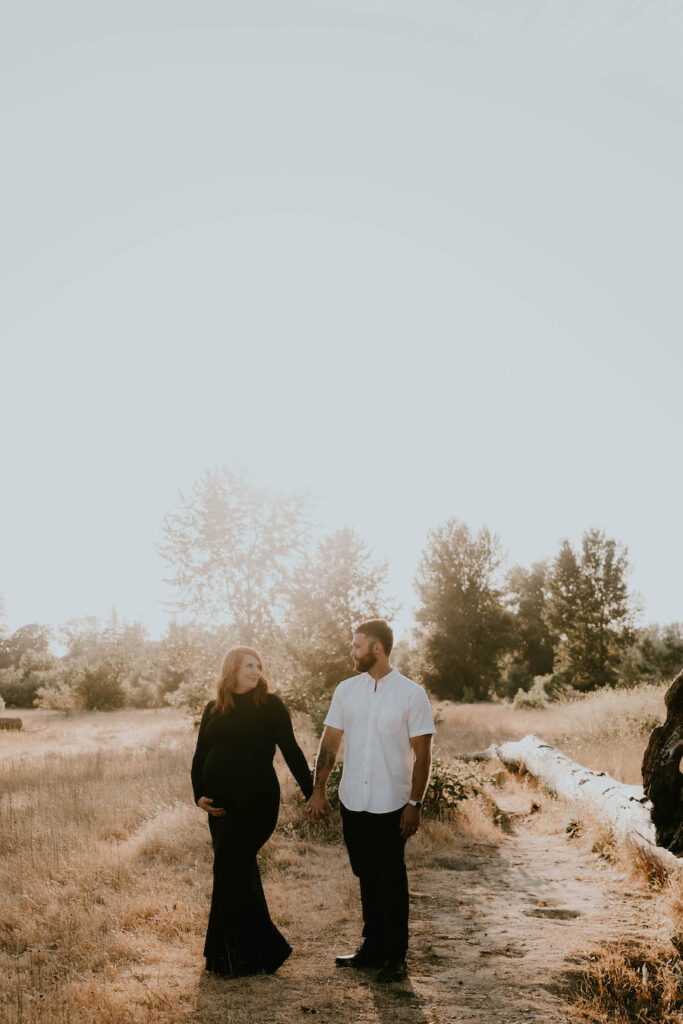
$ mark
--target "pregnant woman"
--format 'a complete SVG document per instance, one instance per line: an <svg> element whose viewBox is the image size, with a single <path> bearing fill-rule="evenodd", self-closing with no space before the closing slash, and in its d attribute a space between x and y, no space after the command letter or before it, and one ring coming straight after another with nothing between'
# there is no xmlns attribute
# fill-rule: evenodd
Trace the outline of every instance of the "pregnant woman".
<svg viewBox="0 0 683 1024"><path fill-rule="evenodd" d="M255 855L274 831L278 817L280 789L273 763L276 744L306 798L312 794L313 783L306 759L295 738L289 713L281 699L269 691L260 654L249 647L235 647L226 654L218 683L217 698L206 706L202 717L191 773L195 801L207 814L214 852L213 891L204 952L208 972L230 976L275 972L290 954L292 949L270 918Z"/></svg>

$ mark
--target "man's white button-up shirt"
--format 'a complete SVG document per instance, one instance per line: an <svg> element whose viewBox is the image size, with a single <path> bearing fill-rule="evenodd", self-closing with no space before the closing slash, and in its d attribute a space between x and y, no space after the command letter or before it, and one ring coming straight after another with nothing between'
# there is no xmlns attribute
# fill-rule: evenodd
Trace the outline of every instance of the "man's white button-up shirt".
<svg viewBox="0 0 683 1024"><path fill-rule="evenodd" d="M405 805L410 797L414 756L410 743L411 737L435 733L434 722L427 694L421 686L393 669L376 684L369 672L343 680L335 690L324 725L344 731L345 749L343 772L339 790L340 800L348 810L381 813L394 811Z"/></svg>

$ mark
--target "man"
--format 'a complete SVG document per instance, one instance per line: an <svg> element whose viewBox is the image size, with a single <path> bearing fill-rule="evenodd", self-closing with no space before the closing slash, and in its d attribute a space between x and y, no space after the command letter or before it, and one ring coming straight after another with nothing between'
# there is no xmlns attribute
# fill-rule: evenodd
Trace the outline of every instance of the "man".
<svg viewBox="0 0 683 1024"><path fill-rule="evenodd" d="M362 673L340 682L333 695L317 757L313 793L306 806L310 818L321 819L332 811L326 795L326 784L344 736L345 758L339 792L344 836L353 873L359 878L364 925L362 945L352 954L335 958L338 967L380 967L376 980L385 983L403 980L407 973L408 919L409 899L404 854L405 840L420 828L421 806L428 783L431 761L431 742L435 730L430 705L424 689L392 668L389 659L393 644L393 631L384 619L361 622L353 637L351 653L357 672Z"/></svg>

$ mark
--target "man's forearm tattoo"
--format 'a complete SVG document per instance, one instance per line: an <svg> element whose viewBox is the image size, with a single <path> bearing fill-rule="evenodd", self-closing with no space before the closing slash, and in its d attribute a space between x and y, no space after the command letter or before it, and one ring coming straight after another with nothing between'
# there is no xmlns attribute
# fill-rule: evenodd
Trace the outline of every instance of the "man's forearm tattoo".
<svg viewBox="0 0 683 1024"><path fill-rule="evenodd" d="M327 777L329 773L334 765L336 758L335 754L324 746L321 746L316 762L314 780L314 786L319 789L324 789ZM325 780L321 779L320 774L325 770Z"/></svg>

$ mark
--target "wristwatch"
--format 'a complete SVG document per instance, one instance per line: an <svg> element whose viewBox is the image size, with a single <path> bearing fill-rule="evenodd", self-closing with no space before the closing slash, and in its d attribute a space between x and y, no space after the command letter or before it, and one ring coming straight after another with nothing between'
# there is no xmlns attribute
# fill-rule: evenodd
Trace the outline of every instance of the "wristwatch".
<svg viewBox="0 0 683 1024"><path fill-rule="evenodd" d="M409 799L407 803L419 810L421 810L422 806L422 802L420 801L416 801L412 799Z"/></svg>

